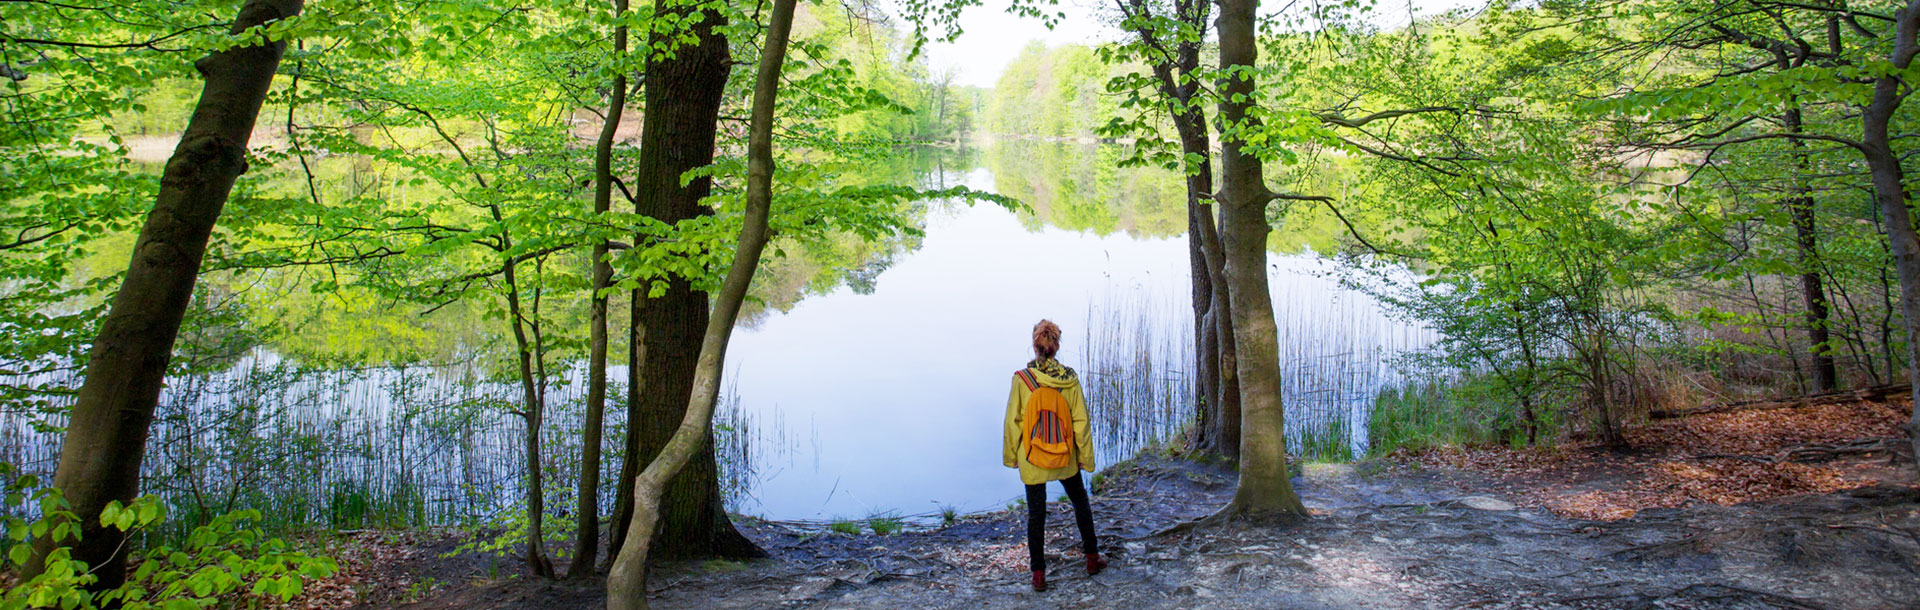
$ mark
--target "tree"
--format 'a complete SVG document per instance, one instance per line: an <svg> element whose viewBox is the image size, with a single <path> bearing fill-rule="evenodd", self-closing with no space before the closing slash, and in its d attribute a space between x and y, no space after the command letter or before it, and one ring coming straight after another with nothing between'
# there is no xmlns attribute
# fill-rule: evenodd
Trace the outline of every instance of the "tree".
<svg viewBox="0 0 1920 610"><path fill-rule="evenodd" d="M1655 121L1670 120L1694 127L1660 143L1665 147L1715 151L1731 145L1768 140L1842 145L1861 154L1899 283L1902 325L1908 336L1909 375L1920 375L1920 367L1913 366L1920 354L1920 316L1920 239L1915 236L1897 141L1911 134L1914 123L1898 114L1912 85L1905 75L1919 49L1915 33L1920 27L1920 2L1909 1L1890 12L1848 6L1764 0L1718 3L1675 0L1619 9L1648 21L1634 48L1658 45L1715 52L1730 46L1759 57L1755 65L1736 65L1680 87L1656 86L1630 91L1612 100L1609 107L1630 118ZM1801 110L1810 105L1832 105L1859 111L1858 130L1839 122L1816 126L1803 123ZM1734 131L1764 110L1782 112L1784 129L1754 134ZM1920 447L1920 409L1908 423L1916 447ZM1793 213L1796 234L1806 223L1802 209ZM1692 120L1701 114L1718 120ZM1797 196L1787 202L1798 207Z"/></svg>
<svg viewBox="0 0 1920 610"><path fill-rule="evenodd" d="M124 532L99 525L101 511L111 503L130 503L137 493L145 443L177 333L193 291L209 238L238 176L247 169L246 153L253 128L286 47L286 40L272 27L300 13L304 0L249 0L242 5L228 32L239 44L211 54L196 64L206 83L179 144L163 172L155 206L142 227L125 277L90 352L85 379L74 406L53 485L64 491L81 523L82 538L72 556L93 566L100 578L94 586L110 590L125 580ZM37 573L52 546L38 543L27 573Z"/></svg>
<svg viewBox="0 0 1920 610"><path fill-rule="evenodd" d="M719 115L732 65L725 29L728 9L718 3L656 0L655 15L675 15L686 31L654 31L645 71L645 120L640 137L639 171L632 189L635 212L670 227L712 214L703 201L712 191L713 177L703 174L688 175L713 163ZM622 549L633 513L631 484L642 467L663 449L685 414L693 386L703 329L709 324L708 296L694 287L692 269L683 269L633 290L627 450L609 548ZM725 514L719 490L717 466L709 437L686 470L678 471L662 503L658 556L670 557L721 556L758 557L764 553L735 529ZM644 248L649 236L636 236L635 248Z"/></svg>
<svg viewBox="0 0 1920 610"><path fill-rule="evenodd" d="M1174 0L1169 8L1148 0L1114 0L1123 17L1122 26L1134 33L1135 43L1103 49L1103 61L1120 64L1135 58L1146 61L1153 75L1150 81L1135 74L1114 78L1108 89L1127 89L1136 92L1122 107L1162 107L1173 123L1178 140L1177 153L1165 147L1155 123L1142 116L1131 121L1113 120L1104 131L1110 134L1138 134L1137 154L1148 154L1165 167L1184 171L1188 200L1187 230L1195 330L1194 401L1196 408L1196 449L1217 452L1231 459L1239 459L1240 402L1224 260L1212 209L1214 194L1211 139L1200 89L1203 78L1199 57L1208 34L1212 3L1204 0ZM1152 90L1157 96L1139 96L1139 90Z"/></svg>
<svg viewBox="0 0 1920 610"><path fill-rule="evenodd" d="M1915 399L1909 421L1905 427L1916 456L1920 456L1920 236L1916 236L1908 201L1910 197L1900 156L1896 155L1891 139L1891 127L1895 115L1915 85L1904 78L1920 50L1920 0L1911 0L1892 14L1892 46L1887 52L1886 67L1874 68L1872 96L1861 111L1862 137L1857 145L1870 168L1876 201L1879 205L1900 281L1900 305L1907 336L1909 379Z"/></svg>
<svg viewBox="0 0 1920 610"><path fill-rule="evenodd" d="M1219 111L1222 167L1220 194L1222 247L1236 352L1235 363L1240 386L1242 417L1239 483L1232 500L1220 515L1273 515L1292 518L1306 516L1306 511L1291 486L1287 458L1277 336L1266 272L1267 205L1277 198L1264 184L1262 163L1250 148L1248 138L1260 131L1260 119L1254 115L1257 49L1255 40L1258 0L1221 0L1217 23L1220 51Z"/></svg>
<svg viewBox="0 0 1920 610"><path fill-rule="evenodd" d="M576 553L568 574L570 579L589 578L595 571L599 540L599 490L602 434L607 385L608 321L608 297L613 271L606 259L611 252L605 240L594 245L591 260L591 308L586 419L584 423L580 479L578 483ZM604 216L611 210L613 145L626 100L627 86L625 59L628 35L625 21L629 0L614 0L613 19L615 23L613 43L614 65L605 120L595 145L593 213Z"/></svg>
<svg viewBox="0 0 1920 610"><path fill-rule="evenodd" d="M636 510L626 539L608 578L608 610L637 610L646 608L645 568L656 521L661 514L659 501L670 479L709 442L712 413L717 400L726 347L768 237L773 175L772 140L774 109L795 8L795 0L775 0L754 87L748 148L748 180L743 223L731 265L702 338L696 374L696 384L680 426L656 458L642 471L633 486Z"/></svg>

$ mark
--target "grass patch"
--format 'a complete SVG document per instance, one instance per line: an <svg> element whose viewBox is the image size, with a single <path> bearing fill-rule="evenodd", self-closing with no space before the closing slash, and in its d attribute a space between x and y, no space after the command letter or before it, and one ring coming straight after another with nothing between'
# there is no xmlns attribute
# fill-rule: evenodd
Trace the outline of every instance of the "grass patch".
<svg viewBox="0 0 1920 610"><path fill-rule="evenodd" d="M1525 445L1526 435L1511 396L1501 392L1488 380L1468 377L1446 384L1433 383L1383 390L1377 397L1368 425L1369 457L1385 456L1401 449L1416 450L1442 446ZM1540 400L1533 409L1539 421L1539 441L1549 445L1565 424L1548 400Z"/></svg>
<svg viewBox="0 0 1920 610"><path fill-rule="evenodd" d="M862 526L858 521L845 519L837 519L830 523L828 528L831 532L848 535L859 535L862 531Z"/></svg>
<svg viewBox="0 0 1920 610"><path fill-rule="evenodd" d="M889 512L869 516L866 520L867 526L874 534L883 536L898 533L904 529L905 521L896 514Z"/></svg>
<svg viewBox="0 0 1920 610"><path fill-rule="evenodd" d="M1301 446L1301 458L1308 461L1342 463L1353 461L1355 456L1350 439L1350 426L1346 417L1334 417L1327 420L1325 425L1303 430L1300 436Z"/></svg>

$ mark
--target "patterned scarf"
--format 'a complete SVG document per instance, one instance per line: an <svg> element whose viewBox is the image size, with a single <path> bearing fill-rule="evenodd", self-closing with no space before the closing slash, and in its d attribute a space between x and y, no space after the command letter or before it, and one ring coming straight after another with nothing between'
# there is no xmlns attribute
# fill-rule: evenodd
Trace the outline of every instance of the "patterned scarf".
<svg viewBox="0 0 1920 610"><path fill-rule="evenodd" d="M1056 378L1067 379L1073 379L1076 371L1063 365L1053 358L1031 360L1026 366Z"/></svg>

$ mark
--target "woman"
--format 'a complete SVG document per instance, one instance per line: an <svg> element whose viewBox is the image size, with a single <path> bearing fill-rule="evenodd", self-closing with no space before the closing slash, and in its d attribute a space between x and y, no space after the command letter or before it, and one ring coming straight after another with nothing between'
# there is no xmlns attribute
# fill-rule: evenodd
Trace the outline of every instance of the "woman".
<svg viewBox="0 0 1920 610"><path fill-rule="evenodd" d="M1072 503L1085 554L1088 575L1098 574L1108 563L1099 555L1087 493L1079 471L1092 472L1095 466L1087 407L1075 372L1054 359L1062 330L1054 323L1044 319L1033 327L1033 347L1036 358L1014 375L1004 426L1003 465L1018 469L1025 488L1028 513L1028 542L1033 590L1045 592L1044 534L1047 502L1045 483L1060 480ZM1064 434L1066 425L1053 425L1055 412L1070 411L1071 436ZM1038 416L1030 414L1030 407L1041 409ZM1047 453L1064 448L1065 455ZM1058 461L1053 467L1045 467L1049 461Z"/></svg>

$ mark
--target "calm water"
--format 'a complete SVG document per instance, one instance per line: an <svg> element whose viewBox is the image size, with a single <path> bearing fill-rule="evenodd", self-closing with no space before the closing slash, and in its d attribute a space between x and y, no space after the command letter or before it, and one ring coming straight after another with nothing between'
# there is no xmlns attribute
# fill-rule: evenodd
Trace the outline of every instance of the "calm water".
<svg viewBox="0 0 1920 610"><path fill-rule="evenodd" d="M1000 466L1000 433L1011 373L1028 360L1030 327L1044 317L1065 328L1060 359L1081 371L1095 419L1095 440L1103 467L1168 434L1190 415L1186 377L1191 359L1184 197L1178 177L1157 170L1117 169L1115 148L1066 144L1010 144L984 151L927 155L920 166L888 169L935 186L959 184L1020 198L1035 210L1017 213L989 204L931 202L925 210L924 238L899 240L866 255L858 269L774 265L756 283L770 307L754 313L736 333L729 356L720 446L735 511L776 519L807 520L995 509L1022 495L1016 473ZM358 490L405 490L411 507L375 507L374 511L419 510L432 523L517 510L522 497L522 423L506 412L518 398L518 384L500 370L457 355L432 365L377 363L319 369L285 361L265 345L223 371L170 380L150 447L148 491L179 498L220 496L219 489L245 480L241 502L274 503L282 519L356 526L337 506ZM1387 318L1371 298L1339 287L1334 265L1315 254L1272 254L1268 263L1279 321L1289 429L1297 448L1314 436L1358 450L1364 445L1366 409L1381 385L1398 382L1391 356L1430 343L1430 333ZM551 389L546 445L550 505L566 513L577 471L583 372L576 365ZM19 412L0 415L0 459L49 474L59 439ZM424 321L411 311L390 312L390 323L430 328L422 336L496 332L475 310L447 309ZM338 319L369 314L326 311L330 300L314 298L287 308L306 307ZM501 337L461 336L460 345L509 345ZM617 406L611 407L610 446L623 434ZM342 182L365 185L370 179L350 168ZM72 383L72 379L13 380L8 383Z"/></svg>
<svg viewBox="0 0 1920 610"><path fill-rule="evenodd" d="M1184 376L1192 359L1185 345L1191 335L1186 237L1036 227L1026 217L991 205L936 205L919 249L901 255L865 295L846 288L809 298L736 334L728 360L741 408L759 421L781 421L793 436L784 453L762 454L750 495L738 509L775 518L841 518L890 511L925 514L944 504L964 511L999 508L1022 494L1016 473L1000 465L1001 430L1011 373L1032 357L1029 346L1031 324L1044 317L1062 324L1064 335L1060 359L1084 372L1102 465L1137 447L1116 438L1138 421L1109 411L1139 408L1140 393L1158 405L1186 396ZM1273 255L1270 270L1278 315L1294 340L1283 351L1299 374L1290 376L1289 417L1299 424L1363 408L1380 383L1393 379L1385 356L1428 340L1422 331L1387 320L1371 298L1343 289L1325 274L1332 265L1311 255ZM1136 392L1131 405L1104 404L1121 398L1109 385L1127 375L1144 340L1158 367L1154 391ZM978 189L995 189L996 175L987 167L954 172L950 180ZM1347 442L1358 445L1365 433L1358 425L1347 428ZM1147 433L1165 433L1167 421L1144 424Z"/></svg>

